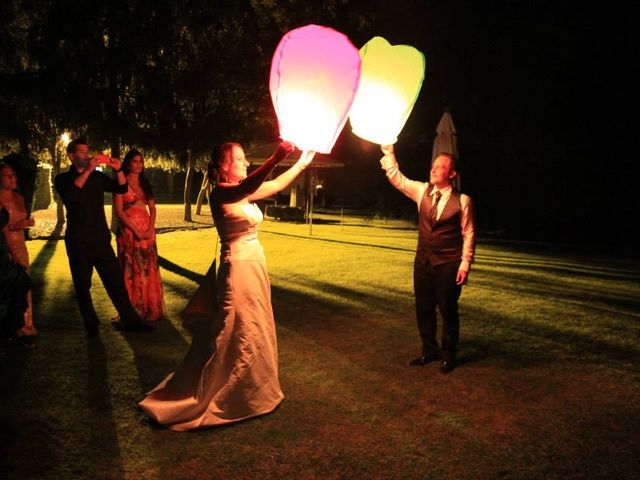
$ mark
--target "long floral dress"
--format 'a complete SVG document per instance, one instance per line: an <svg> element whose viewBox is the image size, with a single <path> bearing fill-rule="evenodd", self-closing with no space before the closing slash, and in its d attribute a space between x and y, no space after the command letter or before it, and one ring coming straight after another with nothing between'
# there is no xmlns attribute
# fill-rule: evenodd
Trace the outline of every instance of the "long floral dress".
<svg viewBox="0 0 640 480"><path fill-rule="evenodd" d="M116 237L119 263L124 276L124 282L132 304L137 313L146 321L156 321L164 315L165 309L162 284L158 263L158 259L155 230L150 239L138 240L132 230L120 224ZM130 222L143 231L147 230L151 219L146 207L146 199L139 199L137 194L129 187L128 191L123 196L123 210Z"/></svg>

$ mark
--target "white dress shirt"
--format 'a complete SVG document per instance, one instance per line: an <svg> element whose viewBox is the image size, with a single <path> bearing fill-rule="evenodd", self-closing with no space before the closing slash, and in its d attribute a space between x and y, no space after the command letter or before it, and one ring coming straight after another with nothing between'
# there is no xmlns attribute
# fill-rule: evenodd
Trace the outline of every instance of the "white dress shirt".
<svg viewBox="0 0 640 480"><path fill-rule="evenodd" d="M386 155L381 162L382 167L386 172L387 178L392 185L416 202L419 212L422 199L430 184L427 182L422 182L409 179L400 172L399 167L394 155ZM473 259L475 248L475 233L473 213L473 205L470 197L464 194L460 194L461 214L461 226L463 241L461 262L459 270L469 272ZM451 195L452 187L448 186L440 191L442 195L437 207L437 215L436 219L439 219ZM432 197L432 204L435 204L435 192L438 190L434 187L431 193Z"/></svg>

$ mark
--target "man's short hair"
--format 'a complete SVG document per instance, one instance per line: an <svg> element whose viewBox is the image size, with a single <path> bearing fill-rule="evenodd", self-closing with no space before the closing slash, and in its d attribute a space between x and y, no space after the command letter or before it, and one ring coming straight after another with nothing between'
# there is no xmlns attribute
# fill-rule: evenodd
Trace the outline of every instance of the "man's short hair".
<svg viewBox="0 0 640 480"><path fill-rule="evenodd" d="M437 154L436 158L440 156L443 156L450 159L451 169L457 172L457 161L456 157L452 154L448 152L441 152Z"/></svg>
<svg viewBox="0 0 640 480"><path fill-rule="evenodd" d="M77 145L88 145L88 144L85 139L81 138L77 138L70 141L66 148L66 151L68 154L75 153Z"/></svg>

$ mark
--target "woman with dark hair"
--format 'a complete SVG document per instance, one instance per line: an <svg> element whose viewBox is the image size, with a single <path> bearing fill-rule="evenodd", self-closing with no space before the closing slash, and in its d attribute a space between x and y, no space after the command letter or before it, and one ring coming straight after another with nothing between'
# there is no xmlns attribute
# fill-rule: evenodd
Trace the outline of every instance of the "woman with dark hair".
<svg viewBox="0 0 640 480"><path fill-rule="evenodd" d="M34 218L28 218L24 198L17 190L17 176L13 169L7 164L0 164L0 207L4 207L8 215L8 220L1 230L7 248L13 262L21 266L29 275L30 269L29 256L25 240L24 230L34 225ZM29 291L27 308L24 314L24 323L15 336L28 347L35 346L34 337L37 332L33 322L33 317L31 296Z"/></svg>
<svg viewBox="0 0 640 480"><path fill-rule="evenodd" d="M161 278L158 265L157 250L154 225L156 216L155 202L152 187L144 173L144 161L140 152L133 149L128 152L123 161L122 168L128 182L128 191L123 194L114 194L114 207L120 224L116 236L118 251L118 258L124 277L124 282L133 306L142 319L152 322L161 318L165 310Z"/></svg>
<svg viewBox="0 0 640 480"><path fill-rule="evenodd" d="M15 340L27 347L32 347L33 343L24 341L24 336L20 337L18 335L25 325L25 313L29 306L29 294L31 286L30 278L23 266L13 261L8 247L6 243L4 235L0 235L0 337ZM10 221L9 212L0 203L0 230L4 229Z"/></svg>
<svg viewBox="0 0 640 480"><path fill-rule="evenodd" d="M211 212L221 241L221 264L215 281L215 261L182 315L185 327L192 335L192 344L180 367L152 391L139 405L157 421L177 432L240 421L272 412L284 398L279 382L276 333L272 308L270 286L263 249L257 237L257 227L264 217L254 201L268 197L284 189L306 168L313 158L313 152L305 152L298 162L273 180L265 181L275 166L293 150L293 145L284 141L271 158L248 176L246 159L242 147L236 143L226 143L217 151L209 165L210 179L215 185L210 197Z"/></svg>

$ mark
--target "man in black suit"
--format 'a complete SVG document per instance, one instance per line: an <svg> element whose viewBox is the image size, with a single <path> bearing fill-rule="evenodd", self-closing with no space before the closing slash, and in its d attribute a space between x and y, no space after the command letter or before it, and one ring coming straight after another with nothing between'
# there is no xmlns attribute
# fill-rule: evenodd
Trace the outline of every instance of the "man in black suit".
<svg viewBox="0 0 640 480"><path fill-rule="evenodd" d="M150 331L152 328L144 323L132 306L128 296L121 271L111 245L111 235L107 226L104 210L104 192L127 193L127 182L118 159L102 155L91 156L86 142L81 139L75 139L67 145L67 153L72 163L70 170L55 177L55 187L63 201L67 211L67 225L65 237L65 243L77 299L87 335L93 338L99 334L99 321L92 302L90 291L92 274L95 266L105 288L120 316L120 320L114 323L114 328L125 331ZM110 166L117 175L117 181L94 169L101 163Z"/></svg>
<svg viewBox="0 0 640 480"><path fill-rule="evenodd" d="M470 198L452 188L452 181L457 174L454 156L444 153L438 155L432 163L429 182L421 182L408 179L400 172L392 145L382 146L383 157L380 162L391 184L417 203L419 214L419 239L414 265L414 287L417 321L422 343L422 355L409 363L413 366L420 366L441 358L440 373L448 374L455 368L459 339L459 325L458 302L462 286L466 283L475 248L475 238L473 206ZM443 322L441 346L436 339L436 306L438 306Z"/></svg>

